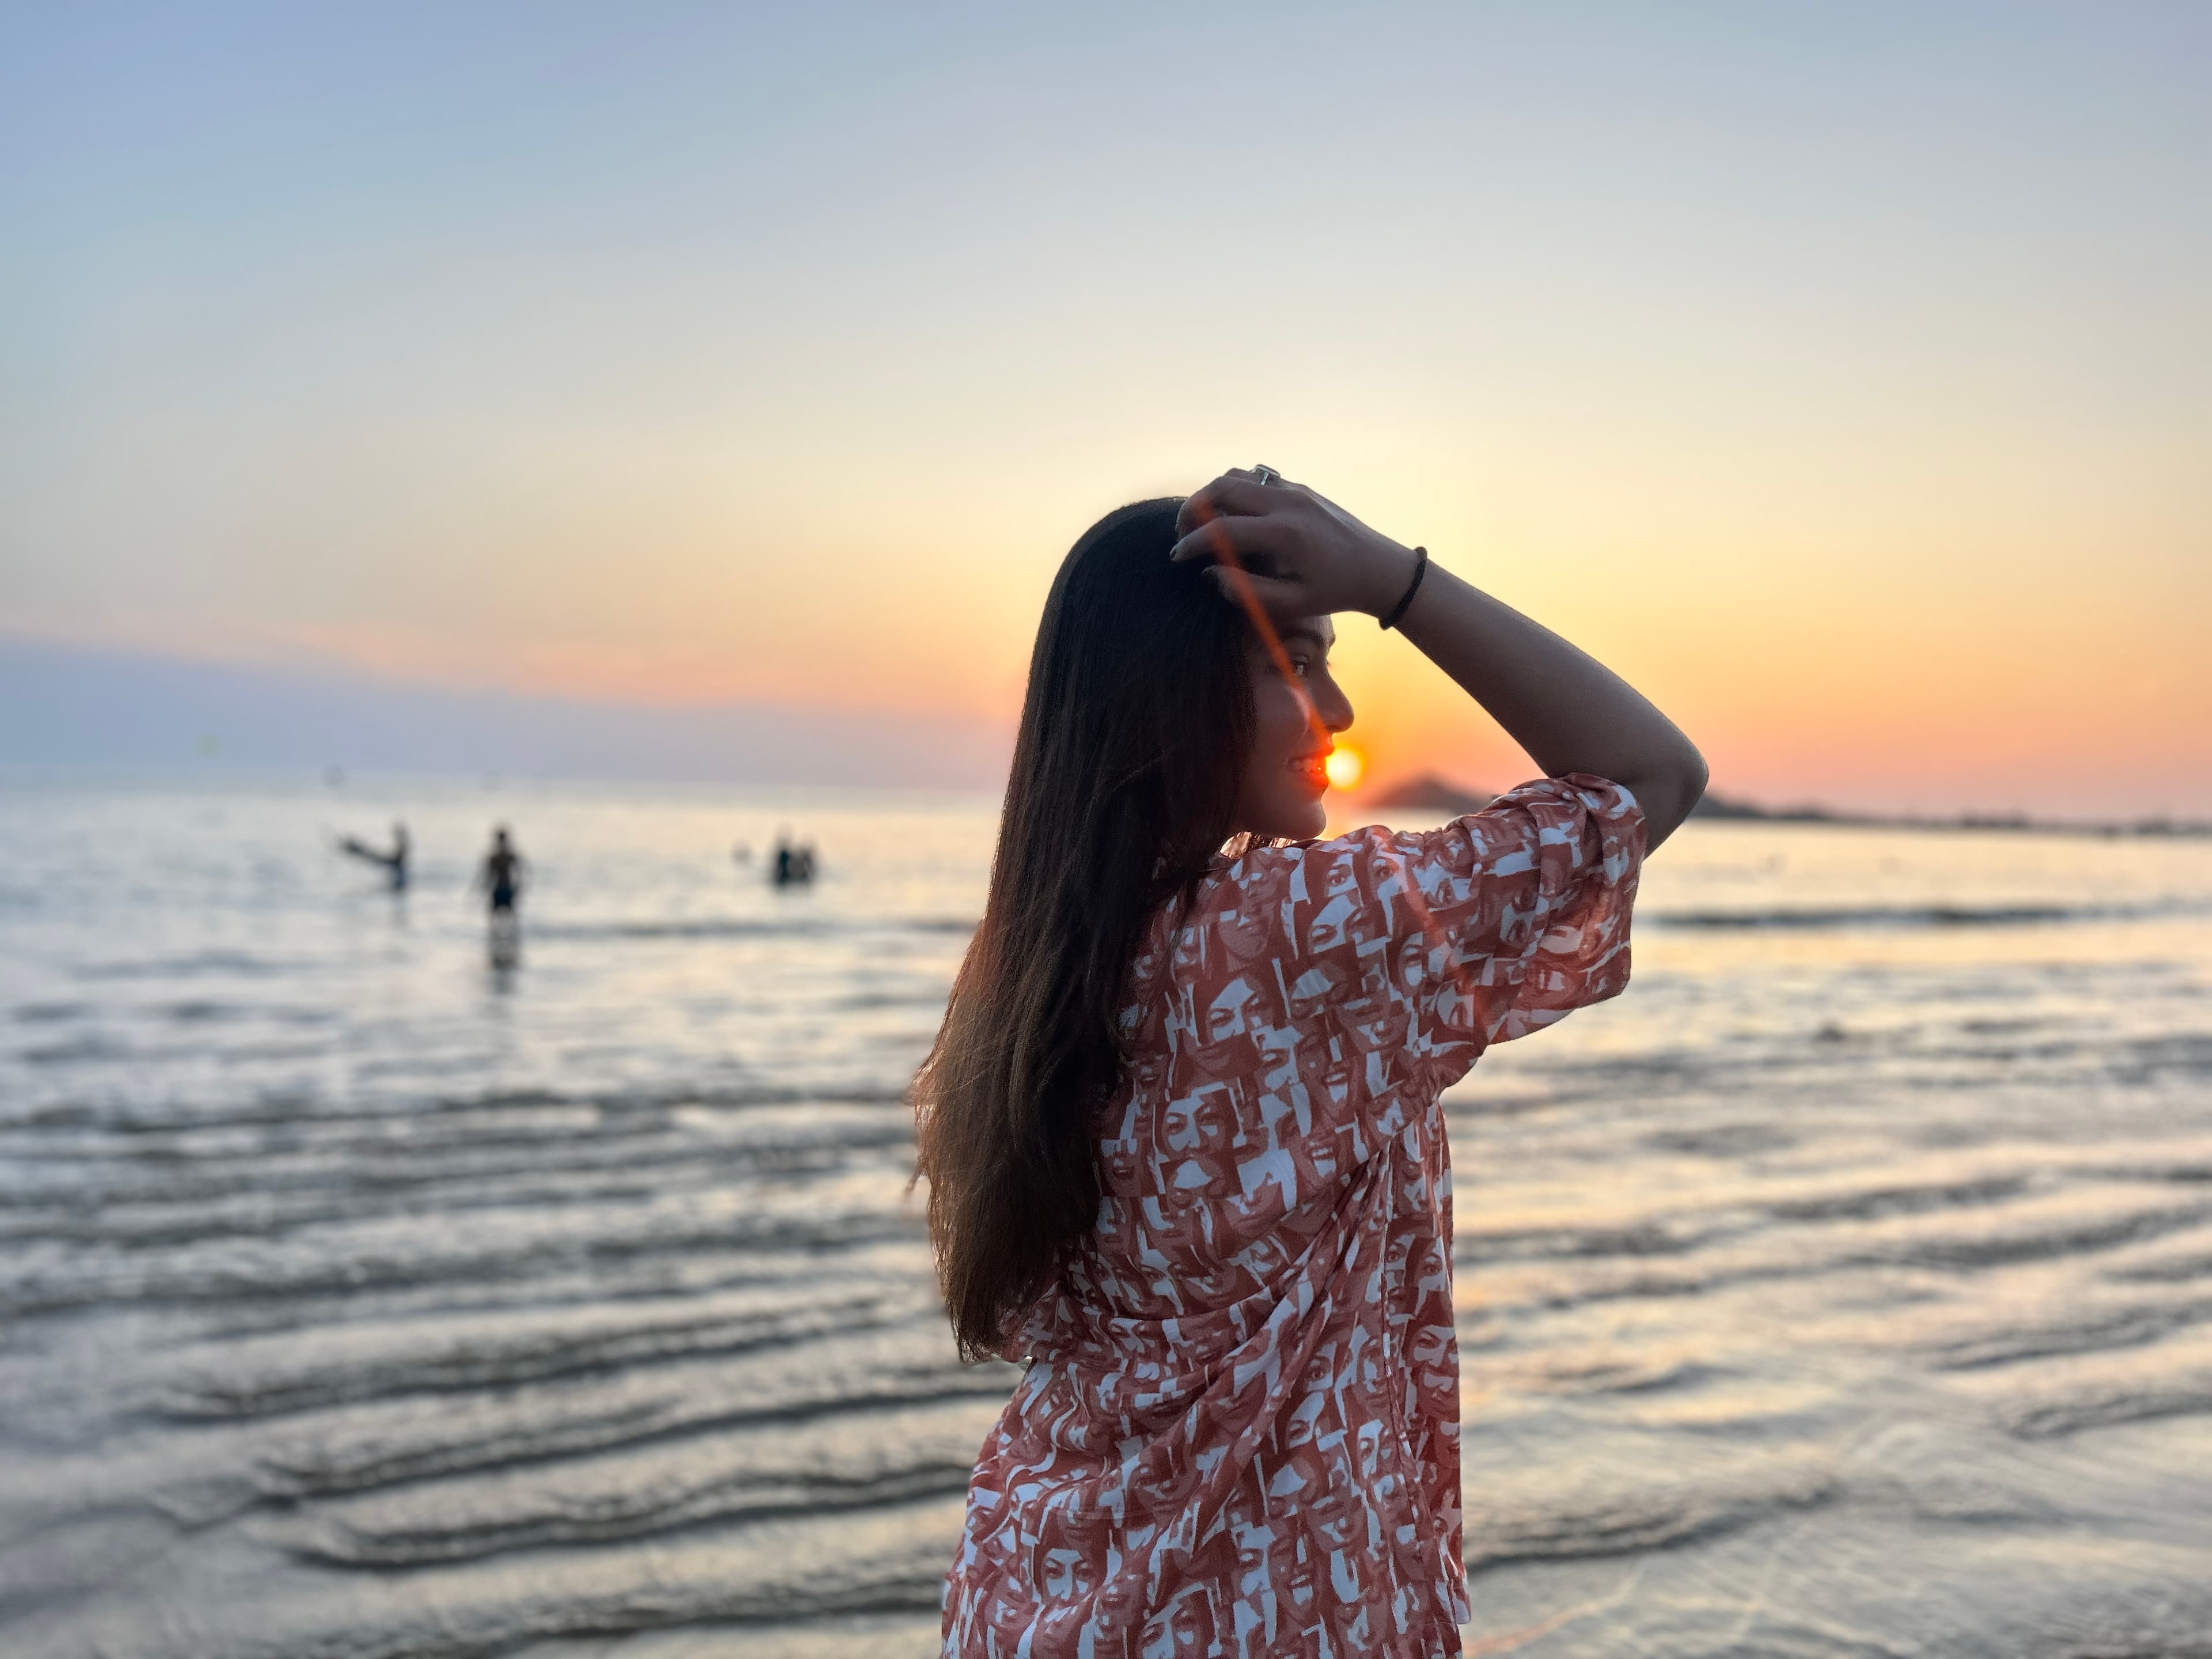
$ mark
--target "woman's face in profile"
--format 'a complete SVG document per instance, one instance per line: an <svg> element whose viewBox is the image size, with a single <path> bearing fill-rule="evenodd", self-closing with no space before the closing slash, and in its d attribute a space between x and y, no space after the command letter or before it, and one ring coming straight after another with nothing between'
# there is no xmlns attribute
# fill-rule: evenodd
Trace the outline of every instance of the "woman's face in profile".
<svg viewBox="0 0 2212 1659"><path fill-rule="evenodd" d="M1324 765L1332 745L1331 735L1348 728L1354 715L1349 702L1331 676L1328 656L1335 639L1333 621L1324 616L1281 624L1279 639L1289 674L1264 641L1254 641L1247 650L1255 716L1252 748L1246 763L1237 806L1237 829L1263 837L1306 841L1320 835L1328 819L1323 799L1328 785Z"/></svg>

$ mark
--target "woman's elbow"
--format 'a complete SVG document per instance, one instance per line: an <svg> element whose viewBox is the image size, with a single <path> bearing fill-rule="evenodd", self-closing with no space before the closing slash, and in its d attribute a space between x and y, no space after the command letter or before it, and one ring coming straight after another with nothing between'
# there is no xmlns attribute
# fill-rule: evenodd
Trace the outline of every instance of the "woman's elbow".
<svg viewBox="0 0 2212 1659"><path fill-rule="evenodd" d="M1689 816L1702 798L1709 780L1709 769L1701 753L1686 743L1684 755L1674 764L1643 783L1637 792L1646 817L1646 853L1662 844Z"/></svg>
<svg viewBox="0 0 2212 1659"><path fill-rule="evenodd" d="M1710 776L1709 767L1701 753L1692 746L1689 750L1680 793L1680 818L1686 818L1698 804L1706 790Z"/></svg>

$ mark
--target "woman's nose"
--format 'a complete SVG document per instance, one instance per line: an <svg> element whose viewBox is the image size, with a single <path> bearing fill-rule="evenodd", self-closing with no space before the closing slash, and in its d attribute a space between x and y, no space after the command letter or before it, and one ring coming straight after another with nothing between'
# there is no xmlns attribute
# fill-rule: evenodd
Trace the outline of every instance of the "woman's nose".
<svg viewBox="0 0 2212 1659"><path fill-rule="evenodd" d="M1331 733L1342 732L1353 723L1354 712L1348 698L1332 684L1315 689L1314 700L1316 714L1323 726Z"/></svg>

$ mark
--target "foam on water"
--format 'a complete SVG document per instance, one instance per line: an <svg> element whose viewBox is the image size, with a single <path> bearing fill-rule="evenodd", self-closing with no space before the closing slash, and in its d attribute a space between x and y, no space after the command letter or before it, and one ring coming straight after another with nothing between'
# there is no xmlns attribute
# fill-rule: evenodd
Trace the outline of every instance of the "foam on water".
<svg viewBox="0 0 2212 1659"><path fill-rule="evenodd" d="M993 824L985 803L416 787L16 785L0 789L0 1648L27 1656L672 1659L722 1653L901 1659L929 1652L969 1461L1014 1373L957 1365L932 1294L901 1089L928 1041L982 896ZM2212 1649L2212 845L1721 823L1691 825L1648 872L1630 994L1486 1059L1449 1103L1455 1160L1474 1643L1528 1655L2174 1655ZM536 869L519 968L489 966L468 865L495 819L510 821ZM406 817L423 861L401 901L326 852L329 835ZM826 876L813 891L776 894L727 851L789 824L820 842Z"/></svg>

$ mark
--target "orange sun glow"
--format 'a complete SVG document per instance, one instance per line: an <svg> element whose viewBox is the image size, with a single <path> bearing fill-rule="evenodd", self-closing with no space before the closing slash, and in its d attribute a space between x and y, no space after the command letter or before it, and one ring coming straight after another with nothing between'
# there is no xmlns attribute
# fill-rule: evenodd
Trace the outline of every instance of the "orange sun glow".
<svg viewBox="0 0 2212 1659"><path fill-rule="evenodd" d="M1358 751L1340 744L1331 751L1325 761L1325 772L1330 786L1340 789L1349 788L1358 781L1364 770L1364 761Z"/></svg>

